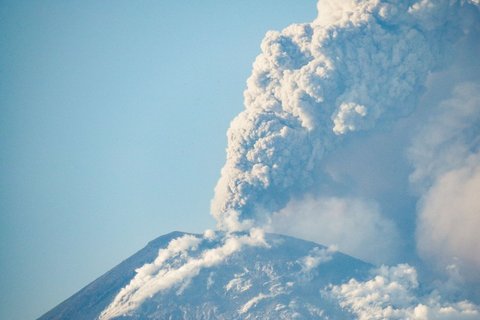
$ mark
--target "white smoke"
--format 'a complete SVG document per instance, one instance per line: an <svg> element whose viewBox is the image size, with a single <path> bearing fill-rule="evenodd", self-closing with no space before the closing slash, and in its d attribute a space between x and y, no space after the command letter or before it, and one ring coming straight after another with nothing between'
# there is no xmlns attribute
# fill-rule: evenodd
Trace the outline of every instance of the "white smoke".
<svg viewBox="0 0 480 320"><path fill-rule="evenodd" d="M308 197L298 201L292 201L283 209L272 215L267 230L295 236L327 245L336 245L340 251L353 255L367 261L378 263L393 261L399 248L400 238L393 222L382 216L377 205L373 202L365 201L361 199L351 198L326 197L320 198Z"/></svg>
<svg viewBox="0 0 480 320"><path fill-rule="evenodd" d="M480 83L465 83L457 85L454 89L453 97L440 103L436 108L436 112L424 123L422 128L414 138L413 143L409 150L409 155L414 165L414 170L410 177L411 182L415 185L419 193L423 193L432 186L438 177L453 169L461 167L465 164L468 158L473 155L480 145L479 129L480 119Z"/></svg>
<svg viewBox="0 0 480 320"><path fill-rule="evenodd" d="M417 135L410 150L410 155L415 169L410 178L422 196L420 204L417 228L417 246L422 257L432 265L445 270L447 266L456 265L461 275L480 284L480 238L477 233L480 228L480 200L479 196L480 184L480 84L466 83L456 87L452 98L440 104L436 112Z"/></svg>
<svg viewBox="0 0 480 320"><path fill-rule="evenodd" d="M478 319L480 315L480 310L478 306L466 301L451 303L444 302L441 297L434 293L423 297L419 297L419 286L416 269L408 265L404 264L393 267L382 266L378 269L374 277L368 281L362 282L352 279L347 283L329 288L331 293L339 303L341 307L351 312L358 320L373 320L400 319L427 320L431 319L440 320L447 320Z"/></svg>
<svg viewBox="0 0 480 320"><path fill-rule="evenodd" d="M290 199L315 189L316 181L321 174L319 167L324 156L332 152L345 135L361 130L365 130L408 114L414 109L430 72L445 66L449 56L447 48L469 30L468 20L462 17L476 8L464 1L402 1L393 3L377 0L363 1L347 0L343 1L332 0L318 2L319 15L312 23L292 25L280 32L269 31L261 44L262 53L256 58L245 92L245 110L234 119L228 131L227 159L216 187L211 209L221 229L229 229L226 219L232 211L237 212L240 220L252 220L262 223L272 213L284 207Z"/></svg>
<svg viewBox="0 0 480 320"><path fill-rule="evenodd" d="M317 267L321 264L325 263L329 261L333 258L333 254L338 250L336 246L328 246L330 247L320 249L319 247L316 247L310 251L308 255L302 258L300 261L303 271L308 272Z"/></svg>

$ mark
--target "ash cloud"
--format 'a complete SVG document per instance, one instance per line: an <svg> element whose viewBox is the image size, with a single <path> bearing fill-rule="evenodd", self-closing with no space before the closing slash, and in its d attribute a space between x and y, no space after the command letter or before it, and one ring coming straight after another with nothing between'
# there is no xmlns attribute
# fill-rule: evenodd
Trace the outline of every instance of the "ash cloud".
<svg viewBox="0 0 480 320"><path fill-rule="evenodd" d="M322 160L336 149L345 137L389 123L412 112L424 90L427 76L432 72L446 67L450 53L451 44L462 38L474 21L461 18L478 9L471 3L460 1L391 2L373 1L318 1L319 16L311 23L291 25L280 32L272 31L267 33L261 45L262 53L256 58L244 95L246 109L233 120L228 131L227 159L216 187L211 209L220 229L228 229L231 212L236 212L239 220L252 220L259 224L267 220L270 214L283 208L290 200L315 190L321 171Z"/></svg>
<svg viewBox="0 0 480 320"><path fill-rule="evenodd" d="M220 229L234 231L260 226L270 231L284 233L328 244L337 244L340 250L377 264L423 261L427 273L436 268L448 278L451 270L458 270L456 278L477 283L480 270L478 258L479 238L474 232L480 228L477 196L480 125L478 97L480 78L479 54L480 14L478 1L421 0L417 1L326 1L318 1L318 17L310 23L292 25L281 31L268 31L261 45L261 53L256 59L244 93L245 110L233 120L228 131L227 159L216 187L210 209ZM480 300L480 290L462 295ZM376 151L383 149L393 151L392 155ZM364 155L369 152L376 152L370 159Z"/></svg>

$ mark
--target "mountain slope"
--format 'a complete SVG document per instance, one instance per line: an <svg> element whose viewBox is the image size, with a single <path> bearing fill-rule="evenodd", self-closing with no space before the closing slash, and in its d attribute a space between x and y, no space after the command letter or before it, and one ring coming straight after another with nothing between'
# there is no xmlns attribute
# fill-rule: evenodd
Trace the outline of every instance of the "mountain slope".
<svg viewBox="0 0 480 320"><path fill-rule="evenodd" d="M153 260L157 255L159 248L165 247L172 239L182 236L184 233L175 231L157 238L151 241L142 249L116 266L112 269L76 293L66 300L43 315L38 320L70 319L71 320L95 319L107 306L120 289L126 285L135 274L135 270L145 264Z"/></svg>
<svg viewBox="0 0 480 320"><path fill-rule="evenodd" d="M328 285L344 283L352 278L365 279L372 266L359 260L314 243L286 236L265 234L265 246L245 246L224 257L222 261L198 269L193 275L175 283L166 289L156 291L140 302L138 306L128 312L115 314L104 319L290 319L294 318L305 319L315 318L326 319L333 317L337 319L352 318L324 293ZM172 239L180 239L187 234L179 232L173 232L152 241L144 248L38 319L40 320L67 319L96 319L110 305L121 289L126 287L137 274L135 270L156 259L159 251L166 248ZM224 239L221 235L210 239L196 235L202 242L186 257L179 253L163 263L168 271L181 268L182 264L195 258L205 256L213 248L218 248ZM152 284L145 281L144 287Z"/></svg>

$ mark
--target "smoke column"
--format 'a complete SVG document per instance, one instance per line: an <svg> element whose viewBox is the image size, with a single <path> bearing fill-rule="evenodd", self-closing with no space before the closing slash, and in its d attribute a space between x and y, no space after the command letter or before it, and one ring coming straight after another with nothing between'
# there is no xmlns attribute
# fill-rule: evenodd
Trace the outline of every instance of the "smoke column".
<svg viewBox="0 0 480 320"><path fill-rule="evenodd" d="M416 106L429 74L448 65L450 49L471 27L475 20L465 18L478 13L478 1L402 1L396 2L372 0L368 1L347 1L328 0L318 2L318 18L311 23L291 25L280 32L272 31L267 33L261 45L261 53L256 59L244 93L245 110L233 120L228 131L227 159L216 187L211 209L220 229L235 231L253 224L261 224L274 212L284 207L290 199L311 192L320 176L319 165L324 157L335 149L345 136L383 125L409 114Z"/></svg>

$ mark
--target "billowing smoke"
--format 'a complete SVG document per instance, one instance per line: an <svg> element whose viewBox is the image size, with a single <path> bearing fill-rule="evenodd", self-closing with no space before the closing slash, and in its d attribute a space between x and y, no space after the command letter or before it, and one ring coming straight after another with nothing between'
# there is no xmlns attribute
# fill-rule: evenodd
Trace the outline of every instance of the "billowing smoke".
<svg viewBox="0 0 480 320"><path fill-rule="evenodd" d="M322 175L319 169L322 159L333 151L344 138L354 132L370 129L409 114L415 107L430 73L445 66L449 60L449 48L470 29L472 11L477 10L472 2L446 0L430 1L344 1L318 1L318 18L311 23L292 25L280 32L272 31L267 33L261 45L262 52L256 59L245 92L245 110L234 119L228 131L227 161L221 173L212 202L212 212L221 229L237 228L231 222L232 212L236 212L240 221L253 220L257 223L263 223L271 213L283 208L291 199L314 191Z"/></svg>

